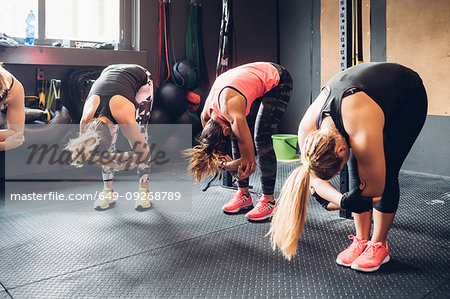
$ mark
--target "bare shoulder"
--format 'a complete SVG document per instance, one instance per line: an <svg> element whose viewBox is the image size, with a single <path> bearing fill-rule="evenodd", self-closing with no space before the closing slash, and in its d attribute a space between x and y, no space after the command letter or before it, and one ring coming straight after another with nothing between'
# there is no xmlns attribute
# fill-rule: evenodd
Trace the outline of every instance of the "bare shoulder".
<svg viewBox="0 0 450 299"><path fill-rule="evenodd" d="M230 120L239 117L245 116L246 104L246 100L242 94L231 88L224 88L220 95L219 99L220 105L220 112L225 118Z"/></svg>
<svg viewBox="0 0 450 299"><path fill-rule="evenodd" d="M24 90L23 86L19 80L15 79L14 78L14 83L11 82L13 82L13 78L14 77L10 76L8 78L9 84L13 84L8 93L8 95L4 103L8 105L9 109L13 109L17 108L22 110L23 112L24 100Z"/></svg>
<svg viewBox="0 0 450 299"><path fill-rule="evenodd" d="M80 122L82 124L88 123L94 116L96 110L100 102L100 98L98 95L94 95L86 99L83 109L82 116Z"/></svg>
<svg viewBox="0 0 450 299"><path fill-rule="evenodd" d="M319 114L327 99L328 93L328 89L324 88L317 97L312 104L311 104L302 118L299 125L299 129L298 133L299 137L299 144L301 144L305 137L310 133L317 130L316 123L317 117L318 119Z"/></svg>
<svg viewBox="0 0 450 299"><path fill-rule="evenodd" d="M351 136L362 131L382 131L384 127L384 114L380 106L364 92L358 92L346 97L342 100L341 111L342 118L346 132Z"/></svg>

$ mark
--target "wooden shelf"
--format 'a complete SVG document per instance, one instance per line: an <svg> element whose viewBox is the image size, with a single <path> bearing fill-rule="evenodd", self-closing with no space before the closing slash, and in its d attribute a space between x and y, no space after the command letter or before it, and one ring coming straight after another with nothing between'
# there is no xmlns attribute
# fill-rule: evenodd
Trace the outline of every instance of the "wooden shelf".
<svg viewBox="0 0 450 299"><path fill-rule="evenodd" d="M146 66L147 62L147 53L144 51L122 51L95 49L64 48L54 47L32 46L19 46L19 48L7 48L0 53L0 61L9 64L53 65L76 66L105 66L117 63L132 63Z"/></svg>

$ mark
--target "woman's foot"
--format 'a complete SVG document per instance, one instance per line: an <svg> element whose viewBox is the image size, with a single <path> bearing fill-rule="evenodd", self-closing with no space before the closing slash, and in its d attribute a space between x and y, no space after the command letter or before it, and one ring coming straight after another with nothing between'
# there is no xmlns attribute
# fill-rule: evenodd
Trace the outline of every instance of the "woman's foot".
<svg viewBox="0 0 450 299"><path fill-rule="evenodd" d="M113 190L108 188L104 188L100 193L98 197L94 202L94 209L98 211L105 210L114 206L116 201Z"/></svg>
<svg viewBox="0 0 450 299"><path fill-rule="evenodd" d="M135 210L141 211L146 210L148 210L151 206L151 202L149 198L149 193L148 189L144 188L139 188L138 195L138 197L135 202Z"/></svg>
<svg viewBox="0 0 450 299"><path fill-rule="evenodd" d="M244 209L248 209L252 207L253 207L252 200L250 193L245 194L243 191L240 190L234 194L232 199L226 204L222 207L222 210L226 213L237 213L241 210Z"/></svg>
<svg viewBox="0 0 450 299"><path fill-rule="evenodd" d="M276 205L275 201L271 202L267 197L262 196L258 201L257 205L250 211L245 215L248 220L255 221L261 221L266 219L272 217L273 212Z"/></svg>
<svg viewBox="0 0 450 299"><path fill-rule="evenodd" d="M387 263L390 259L388 247L387 242L385 247L379 242L369 241L365 250L357 259L352 262L351 268L358 271L369 272L373 272L379 269L381 265Z"/></svg>
<svg viewBox="0 0 450 299"><path fill-rule="evenodd" d="M343 266L348 267L352 266L352 263L363 253L366 248L367 244L368 241L366 240L361 239L353 235L349 235L348 238L353 240L352 244L346 249L339 254L336 260L336 263Z"/></svg>

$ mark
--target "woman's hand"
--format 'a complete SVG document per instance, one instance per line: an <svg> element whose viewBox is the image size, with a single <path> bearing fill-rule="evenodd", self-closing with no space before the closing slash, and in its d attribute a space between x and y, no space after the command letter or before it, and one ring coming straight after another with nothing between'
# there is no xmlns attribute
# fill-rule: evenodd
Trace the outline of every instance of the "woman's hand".
<svg viewBox="0 0 450 299"><path fill-rule="evenodd" d="M225 156L226 163L225 161L221 163L220 167L227 171L233 172L237 172L239 165L241 164L240 159L233 160L227 155L228 156Z"/></svg>
<svg viewBox="0 0 450 299"><path fill-rule="evenodd" d="M244 164L240 164L238 167L236 177L238 178L236 179L242 180L248 178L251 174L255 172L256 170L257 165L256 162L251 162L253 163L247 163L244 167Z"/></svg>
<svg viewBox="0 0 450 299"><path fill-rule="evenodd" d="M20 146L24 143L24 138L23 133L19 131L7 137L6 136L5 145L5 149L7 150L16 148Z"/></svg>
<svg viewBox="0 0 450 299"><path fill-rule="evenodd" d="M233 160L228 156L225 157L225 158L227 162L224 162L220 165L222 169L234 173L234 176L240 180L244 179L248 177L254 172L255 172L257 166L256 162L243 161L242 158L234 160Z"/></svg>
<svg viewBox="0 0 450 299"><path fill-rule="evenodd" d="M343 194L341 200L341 208L351 210L352 212L361 213L369 211L373 208L373 202L371 197L367 197L361 196L361 191L360 187L356 187L356 188L350 191Z"/></svg>

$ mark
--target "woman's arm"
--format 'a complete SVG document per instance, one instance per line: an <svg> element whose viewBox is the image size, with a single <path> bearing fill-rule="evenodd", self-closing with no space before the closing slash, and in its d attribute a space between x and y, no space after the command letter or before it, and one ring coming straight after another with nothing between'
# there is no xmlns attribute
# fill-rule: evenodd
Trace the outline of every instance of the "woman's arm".
<svg viewBox="0 0 450 299"><path fill-rule="evenodd" d="M225 118L229 120L232 132L237 139L239 149L241 157L237 160L239 163L241 168L245 173L242 178L251 175L256 169L255 152L253 140L245 115L246 103L245 98L239 93L232 89L225 89L221 95L221 105L222 109L221 111Z"/></svg>
<svg viewBox="0 0 450 299"><path fill-rule="evenodd" d="M321 197L325 199L330 202L330 203L334 209L341 209L340 207L342 195L342 193L337 190L329 181L323 180L311 175L310 178L310 182L311 186L313 186L315 192Z"/></svg>
<svg viewBox="0 0 450 299"><path fill-rule="evenodd" d="M299 125L298 132L298 143L301 149L305 140L306 136L312 132L317 131L316 121L323 106L326 100L327 96L325 88L324 88L315 100L310 106L307 110L301 121Z"/></svg>
<svg viewBox="0 0 450 299"><path fill-rule="evenodd" d="M24 90L22 84L16 79L11 89L8 94L6 101L8 108L6 117L7 125L7 129L0 131L0 150L10 149L15 148L23 144L23 135L25 119L24 106Z"/></svg>

